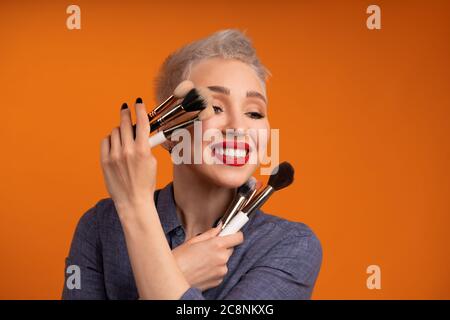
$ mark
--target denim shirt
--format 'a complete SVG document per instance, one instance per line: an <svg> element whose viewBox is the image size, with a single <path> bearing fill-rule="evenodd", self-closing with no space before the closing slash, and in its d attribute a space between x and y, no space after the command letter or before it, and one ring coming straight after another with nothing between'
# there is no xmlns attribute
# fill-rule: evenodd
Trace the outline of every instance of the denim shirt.
<svg viewBox="0 0 450 320"><path fill-rule="evenodd" d="M219 286L202 291L192 286L182 294L181 300L226 299L242 300L247 299L310 299L322 260L322 248L318 239L309 227L302 223L289 221L257 210L241 230L244 236L244 242L235 248L227 264L228 272ZM62 299L138 299L138 294L129 259L123 230L111 197L100 200L83 215L77 225L71 245L69 254L65 261L65 280ZM177 215L171 182L166 187L160 190L155 198L157 210L165 235L172 250L184 242L185 236L183 227ZM80 287L68 286L73 268L67 269L73 265L79 266Z"/></svg>

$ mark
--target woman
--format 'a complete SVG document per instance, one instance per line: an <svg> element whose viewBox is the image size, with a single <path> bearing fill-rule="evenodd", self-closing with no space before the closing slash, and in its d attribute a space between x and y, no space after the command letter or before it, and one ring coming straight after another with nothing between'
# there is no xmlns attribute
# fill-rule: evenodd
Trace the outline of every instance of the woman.
<svg viewBox="0 0 450 320"><path fill-rule="evenodd" d="M66 262L66 271L72 266L78 266L80 273L80 286L64 286L63 299L309 299L320 268L322 257L321 245L314 233L304 224L290 221L266 214L258 210L240 232L226 236L217 236L221 225L211 228L226 210L238 187L246 181L258 167L258 163L247 163L241 166L207 163L174 165L172 183L155 192L156 161L148 144L149 127L146 108L140 98L135 105L137 132L134 140L131 129L131 112L125 104L122 108L120 126L115 128L101 143L101 160L105 183L111 198L102 199L85 213L78 224ZM253 136L244 134L250 129L269 130L265 84L268 72L260 62L249 39L238 30L224 30L185 46L168 57L162 67L157 79L157 98L161 103L182 80L189 79L197 86L208 87L211 92L214 115L202 122L202 129L218 129L225 135L226 129L234 129L258 149L264 148L266 141L253 141ZM204 150L211 147L207 142L193 145ZM70 275L67 271L66 283ZM169 150L175 145L171 142Z"/></svg>

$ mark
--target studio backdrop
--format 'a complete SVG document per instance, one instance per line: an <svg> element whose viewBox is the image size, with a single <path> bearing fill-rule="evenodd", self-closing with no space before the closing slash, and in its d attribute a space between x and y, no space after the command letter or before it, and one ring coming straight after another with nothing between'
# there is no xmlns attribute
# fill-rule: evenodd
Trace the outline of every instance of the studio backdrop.
<svg viewBox="0 0 450 320"><path fill-rule="evenodd" d="M263 209L278 216L307 224L319 237L323 250L323 262L313 295L313 299L450 299L449 227L450 223L450 2L446 1L165 1L65 1L0 1L0 94L1 118L0 133L2 148L0 160L0 299L60 299L64 281L64 265L76 224L83 213L100 199L107 197L100 164L100 142L118 122L120 104L142 96L149 109L155 105L154 78L167 55L183 45L222 29L233 28L243 31L251 38L259 56L271 73L267 86L268 108L272 128L279 129L279 158L293 164L297 170L294 185L273 196ZM154 148L158 163L157 187L163 187L172 179L171 156L162 148Z"/></svg>

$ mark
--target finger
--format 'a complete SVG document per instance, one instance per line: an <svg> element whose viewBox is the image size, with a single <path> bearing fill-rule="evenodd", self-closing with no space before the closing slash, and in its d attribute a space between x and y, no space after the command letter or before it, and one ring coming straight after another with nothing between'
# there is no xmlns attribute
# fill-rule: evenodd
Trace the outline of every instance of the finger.
<svg viewBox="0 0 450 320"><path fill-rule="evenodd" d="M141 101L143 100L139 98L136 101L135 107L136 117L136 143L140 144L144 143L148 145L148 140L150 129L149 121L148 118L145 104Z"/></svg>
<svg viewBox="0 0 450 320"><path fill-rule="evenodd" d="M218 224L214 227L215 230L217 227L220 232L222 230L221 226L222 228L223 223L222 219L221 219Z"/></svg>
<svg viewBox="0 0 450 320"><path fill-rule="evenodd" d="M207 231L196 236L189 240L189 242L194 243L207 240L211 238L215 237L220 233L221 229L222 222L219 222L221 223L217 226L208 230Z"/></svg>
<svg viewBox="0 0 450 320"><path fill-rule="evenodd" d="M213 279L206 281L203 285L202 283L202 288L205 288L201 291L204 291L208 289L216 287L220 284L218 280L214 279Z"/></svg>
<svg viewBox="0 0 450 320"><path fill-rule="evenodd" d="M120 117L120 129L122 145L123 146L131 144L134 140L133 140L131 124L131 114L127 104L123 103L121 108Z"/></svg>
<svg viewBox="0 0 450 320"><path fill-rule="evenodd" d="M101 140L100 153L100 155L101 163L105 163L109 158L110 146L110 136L107 136Z"/></svg>
<svg viewBox="0 0 450 320"><path fill-rule="evenodd" d="M225 277L218 275L220 276L213 276L210 281L209 280L207 285L212 288L219 286L223 281L223 278Z"/></svg>
<svg viewBox="0 0 450 320"><path fill-rule="evenodd" d="M117 157L120 155L121 147L120 129L118 127L114 127L111 133L111 142L110 157Z"/></svg>
<svg viewBox="0 0 450 320"><path fill-rule="evenodd" d="M240 230L239 232L230 235L219 237L217 237L217 241L219 241L224 247L229 248L233 247L240 244L244 241L243 234Z"/></svg>
<svg viewBox="0 0 450 320"><path fill-rule="evenodd" d="M228 256L228 260L230 258L233 253L234 249L235 248L229 248L225 250L227 251L226 252Z"/></svg>

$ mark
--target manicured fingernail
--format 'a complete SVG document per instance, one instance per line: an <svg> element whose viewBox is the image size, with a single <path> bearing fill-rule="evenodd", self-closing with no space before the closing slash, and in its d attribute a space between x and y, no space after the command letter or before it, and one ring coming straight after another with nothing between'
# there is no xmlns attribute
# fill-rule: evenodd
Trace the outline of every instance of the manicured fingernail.
<svg viewBox="0 0 450 320"><path fill-rule="evenodd" d="M128 108L128 107L127 103L123 103L121 107L121 110L123 110L127 108Z"/></svg>
<svg viewBox="0 0 450 320"><path fill-rule="evenodd" d="M136 99L136 104L138 104L143 103L142 99L139 97Z"/></svg>

